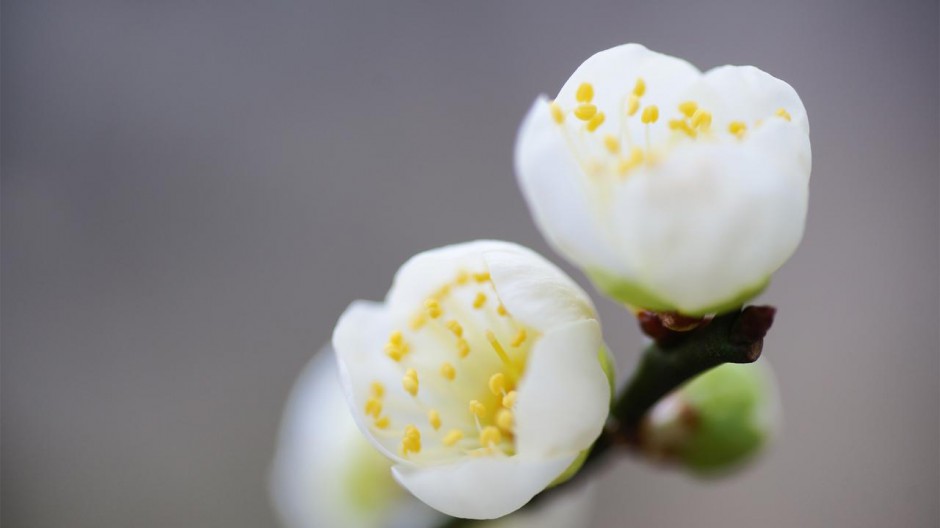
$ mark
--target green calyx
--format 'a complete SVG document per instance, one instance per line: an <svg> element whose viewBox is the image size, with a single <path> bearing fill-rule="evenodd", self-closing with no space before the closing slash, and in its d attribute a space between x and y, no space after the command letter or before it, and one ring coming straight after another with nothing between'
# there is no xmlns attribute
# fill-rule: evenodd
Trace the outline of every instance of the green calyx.
<svg viewBox="0 0 940 528"><path fill-rule="evenodd" d="M770 276L755 284L744 289L725 300L703 308L691 310L682 310L638 283L615 276L604 271L595 270L584 270L596 288L616 301L641 309L657 312L675 312L683 315L699 317L711 314L719 314L728 312L741 307L748 301L763 292L769 284Z"/></svg>

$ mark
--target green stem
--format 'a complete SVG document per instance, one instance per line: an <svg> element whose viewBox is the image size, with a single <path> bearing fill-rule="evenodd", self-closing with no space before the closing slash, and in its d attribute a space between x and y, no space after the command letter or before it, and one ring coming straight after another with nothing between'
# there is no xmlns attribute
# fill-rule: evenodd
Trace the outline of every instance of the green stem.
<svg viewBox="0 0 940 528"><path fill-rule="evenodd" d="M615 447L639 448L641 424L648 411L663 397L694 377L724 363L749 363L758 359L761 353L763 338L773 321L774 309L770 307L749 307L745 309L723 314L691 331L680 333L661 328L655 333L656 341L645 350L638 367L612 408L607 428L596 441L582 467L571 479L536 496L525 508L550 499L552 495L579 483L594 470L605 465L601 463ZM472 526L476 522L464 519L450 518L438 528L454 528Z"/></svg>

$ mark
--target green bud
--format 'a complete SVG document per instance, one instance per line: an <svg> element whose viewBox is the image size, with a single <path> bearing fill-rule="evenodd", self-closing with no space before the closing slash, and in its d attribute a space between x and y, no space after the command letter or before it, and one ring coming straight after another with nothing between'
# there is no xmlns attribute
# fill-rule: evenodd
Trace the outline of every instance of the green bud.
<svg viewBox="0 0 940 528"><path fill-rule="evenodd" d="M709 476L733 470L752 458L767 444L778 426L779 399L770 366L764 361L748 364L725 364L703 373L664 398L653 407L644 421L641 432L641 447L649 456L673 462L698 475Z"/></svg>

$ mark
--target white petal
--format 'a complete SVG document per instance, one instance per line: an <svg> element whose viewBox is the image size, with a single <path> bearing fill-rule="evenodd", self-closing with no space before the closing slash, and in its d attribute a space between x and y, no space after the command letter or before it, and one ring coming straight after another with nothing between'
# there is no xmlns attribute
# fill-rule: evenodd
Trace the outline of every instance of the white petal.
<svg viewBox="0 0 940 528"><path fill-rule="evenodd" d="M498 520L485 523L485 528L566 528L590 526L594 511L597 487L596 483L590 483L585 485L573 486L565 491L552 496L551 500L539 503Z"/></svg>
<svg viewBox="0 0 940 528"><path fill-rule="evenodd" d="M367 418L362 411L369 396L372 382L379 381L389 388L400 388L401 373L396 364L382 355L383 348L392 328L387 312L382 304L368 301L355 301L347 309L340 318L334 330L332 342L338 362L341 382L351 414L362 432L381 453L397 462L404 462L397 454L398 440L390 437L379 438L372 434Z"/></svg>
<svg viewBox="0 0 940 528"><path fill-rule="evenodd" d="M443 247L421 252L405 262L395 275L393 284L386 298L386 305L397 313L391 313L393 318L406 318L412 314L414 310L420 308L428 297L445 283L451 282L459 271L479 272L485 270L483 252L497 250L511 250L526 249L519 245L508 242L491 240L478 240ZM406 311L398 314L399 309Z"/></svg>
<svg viewBox="0 0 940 528"><path fill-rule="evenodd" d="M583 320L550 331L537 342L530 354L525 373L518 390L518 399L515 410L517 447L518 453L527 456L552 456L564 453L578 452L589 447L601 432L608 415L610 396L609 382L597 358L603 344L599 323L594 320Z"/></svg>
<svg viewBox="0 0 940 528"><path fill-rule="evenodd" d="M688 144L679 147L649 172L630 179L617 189L615 213L617 228L632 235L623 239L625 250L644 257L637 271L639 278L652 292L688 313L699 313L765 281L794 251L802 236L807 204L807 183L793 173L800 170L796 161L771 155L761 149L750 148L745 142L723 144Z"/></svg>
<svg viewBox="0 0 940 528"><path fill-rule="evenodd" d="M680 101L679 96L689 85L700 79L701 73L696 67L684 60L649 50L640 44L626 44L599 52L588 59L576 70L562 88L556 100L566 109L573 108L576 104L575 93L582 82L590 82L594 88L594 104L609 117L595 134L601 134L611 132L619 135L619 119L614 118L623 111L623 102L631 92L637 79L642 78L646 85L646 93L641 99L641 106L657 105L662 113L677 106ZM651 141L657 143L668 135L668 127L659 126L650 128ZM635 117L628 122L633 138L643 137L644 128L639 119Z"/></svg>
<svg viewBox="0 0 940 528"><path fill-rule="evenodd" d="M534 252L520 248L519 250L499 250L487 251L484 255L494 286L502 302L512 316L527 325L539 329L549 329L572 322L588 318L596 318L596 311L588 295L562 271L545 259Z"/></svg>
<svg viewBox="0 0 940 528"><path fill-rule="evenodd" d="M548 102L542 95L536 100L520 127L515 148L515 170L519 184L537 225L550 244L564 256L579 266L600 269L614 274L627 271L614 249L597 214L596 202L600 198L575 158L559 127L552 118Z"/></svg>
<svg viewBox="0 0 940 528"><path fill-rule="evenodd" d="M471 519L491 519L507 515L523 506L544 489L575 460L577 453L553 458L524 458L520 455L508 457L482 457L468 458L456 464L426 467L395 466L392 471L397 481L416 497L430 506L450 516Z"/></svg>

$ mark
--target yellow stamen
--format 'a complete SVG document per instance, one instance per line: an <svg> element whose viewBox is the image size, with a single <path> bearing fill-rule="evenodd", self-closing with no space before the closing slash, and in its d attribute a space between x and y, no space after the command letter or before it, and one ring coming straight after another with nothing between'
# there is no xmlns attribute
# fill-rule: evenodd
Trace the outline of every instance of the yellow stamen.
<svg viewBox="0 0 940 528"><path fill-rule="evenodd" d="M687 118L690 118L694 114L698 107L697 103L693 101L687 101L680 103L678 107L680 112Z"/></svg>
<svg viewBox="0 0 940 528"><path fill-rule="evenodd" d="M379 381L375 381L371 383L371 391L372 395L376 398L382 398L385 393L385 388L383 384Z"/></svg>
<svg viewBox="0 0 940 528"><path fill-rule="evenodd" d="M485 303L487 299L486 295L482 292L478 292L475 297L472 304L473 308L478 309L482 307Z"/></svg>
<svg viewBox="0 0 940 528"><path fill-rule="evenodd" d="M375 398L369 398L366 402L364 407L364 411L367 416L371 416L377 419L381 413L383 407L382 403L379 399Z"/></svg>
<svg viewBox="0 0 940 528"><path fill-rule="evenodd" d="M402 379L402 383L404 390L412 396L416 396L419 389L419 385L418 376L416 370L410 367L406 372Z"/></svg>
<svg viewBox="0 0 940 528"><path fill-rule="evenodd" d="M519 347L525 341L526 337L526 333L525 329L520 329L514 338L510 343L512 347Z"/></svg>
<svg viewBox="0 0 940 528"><path fill-rule="evenodd" d="M461 338L457 341L458 354L460 358L466 358L470 351L469 343L465 339Z"/></svg>
<svg viewBox="0 0 940 528"><path fill-rule="evenodd" d="M504 316L508 315L508 313L504 305L503 304L499 304L497 308L497 312L499 316Z"/></svg>
<svg viewBox="0 0 940 528"><path fill-rule="evenodd" d="M574 111L574 116L583 121L589 121L597 113L597 109L595 105L591 104L580 104Z"/></svg>
<svg viewBox="0 0 940 528"><path fill-rule="evenodd" d="M390 342L385 345L385 351L386 355L392 359L397 362L401 360L406 354L408 349L406 344L400 344L400 345Z"/></svg>
<svg viewBox="0 0 940 528"><path fill-rule="evenodd" d="M502 399L502 406L508 408L512 408L516 402L517 398L517 391L509 391Z"/></svg>
<svg viewBox="0 0 940 528"><path fill-rule="evenodd" d="M446 362L441 365L440 370L441 375L445 378L451 381L455 379L456 375L456 368L451 364Z"/></svg>
<svg viewBox="0 0 940 528"><path fill-rule="evenodd" d="M487 339L496 353L505 364L512 364L507 354L497 339L495 335L492 331L487 331L486 336Z"/></svg>
<svg viewBox="0 0 940 528"><path fill-rule="evenodd" d="M511 432L513 427L514 417L512 411L504 408L498 411L495 418L495 422L499 428L506 432Z"/></svg>
<svg viewBox="0 0 940 528"><path fill-rule="evenodd" d="M488 385L490 390L494 395L498 395L503 394L507 386L506 378L503 373L499 372L492 375L489 380Z"/></svg>
<svg viewBox="0 0 940 528"><path fill-rule="evenodd" d="M402 441L402 445L401 448L404 455L411 453L419 453L421 449L421 438L420 431L413 425L408 425L405 429Z"/></svg>
<svg viewBox="0 0 940 528"><path fill-rule="evenodd" d="M479 438L480 442L483 447L491 447L500 443L502 439L502 436L498 428L493 426L487 426L482 429Z"/></svg>
<svg viewBox="0 0 940 528"><path fill-rule="evenodd" d="M491 277L489 272L481 272L473 274L474 280L478 283L484 283L490 281Z"/></svg>
<svg viewBox="0 0 940 528"><path fill-rule="evenodd" d="M597 112L588 122L586 127L589 132L593 132L602 125L606 118L604 112Z"/></svg>
<svg viewBox="0 0 940 528"><path fill-rule="evenodd" d="M463 270L458 272L455 281L458 285L462 285L467 283L470 277L469 273Z"/></svg>
<svg viewBox="0 0 940 528"><path fill-rule="evenodd" d="M451 320L446 323L447 328L457 337L462 337L463 333L463 329L459 322L455 320Z"/></svg>
<svg viewBox="0 0 940 528"><path fill-rule="evenodd" d="M631 116L635 115L639 108L640 101L638 95L630 95L628 99L627 110L627 115Z"/></svg>
<svg viewBox="0 0 940 528"><path fill-rule="evenodd" d="M397 331L392 332L389 338L389 342L394 344L399 345L403 343L403 335L401 331Z"/></svg>
<svg viewBox="0 0 940 528"><path fill-rule="evenodd" d="M633 89L633 94L638 97L642 97L645 93L646 87L645 81L641 78L637 78L635 85Z"/></svg>
<svg viewBox="0 0 940 528"><path fill-rule="evenodd" d="M469 409L472 414L477 417L483 417L486 412L486 406L477 400L471 400L469 403Z"/></svg>
<svg viewBox="0 0 940 528"><path fill-rule="evenodd" d="M382 430L387 429L390 425L390 420L387 416L376 419L374 422L375 427Z"/></svg>
<svg viewBox="0 0 940 528"><path fill-rule="evenodd" d="M617 154L620 150L620 143L617 137L613 135L609 134L603 138L605 148L612 154Z"/></svg>
<svg viewBox="0 0 940 528"><path fill-rule="evenodd" d="M441 426L441 418L439 412L433 409L428 411L428 419L430 424L434 430L438 430Z"/></svg>
<svg viewBox="0 0 940 528"><path fill-rule="evenodd" d="M645 124L649 124L654 123L658 120L659 115L659 111L657 105L649 105L643 109L641 116L641 122Z"/></svg>
<svg viewBox="0 0 940 528"><path fill-rule="evenodd" d="M445 446L450 447L454 445L463 438L463 434L460 430L454 429L449 431L442 441Z"/></svg>
<svg viewBox="0 0 940 528"><path fill-rule="evenodd" d="M554 121L558 124L562 124L564 121L564 113L558 102L552 101L549 106L552 117Z"/></svg>
<svg viewBox="0 0 940 528"><path fill-rule="evenodd" d="M581 84L580 84L576 92L576 100L580 103L589 103L593 100L594 94L594 90L592 84L586 82Z"/></svg>
<svg viewBox="0 0 940 528"><path fill-rule="evenodd" d="M434 319L438 318L442 313L442 309L438 300L431 298L425 301L425 306L428 316Z"/></svg>
<svg viewBox="0 0 940 528"><path fill-rule="evenodd" d="M424 313L419 313L411 318L409 325L412 330L416 331L423 327L426 322L426 317Z"/></svg>
<svg viewBox="0 0 940 528"><path fill-rule="evenodd" d="M696 133L689 125L685 120L680 120L677 119L669 121L669 126L671 130L677 130L685 133L688 137L692 138L696 138Z"/></svg>
<svg viewBox="0 0 940 528"><path fill-rule="evenodd" d="M712 117L711 113L702 109L697 109L693 115L690 120L692 127L701 130L707 130L710 125L712 121Z"/></svg>
<svg viewBox="0 0 940 528"><path fill-rule="evenodd" d="M633 147L631 150L630 157L622 160L618 166L618 170L621 176L624 176L631 170L642 164L644 157L644 151L639 147Z"/></svg>
<svg viewBox="0 0 940 528"><path fill-rule="evenodd" d="M747 128L745 123L740 121L732 121L728 127L729 132L741 139L746 132Z"/></svg>
<svg viewBox="0 0 940 528"><path fill-rule="evenodd" d="M789 122L792 119L790 114L783 108L778 108L780 109L776 110L775 115L784 119Z"/></svg>

